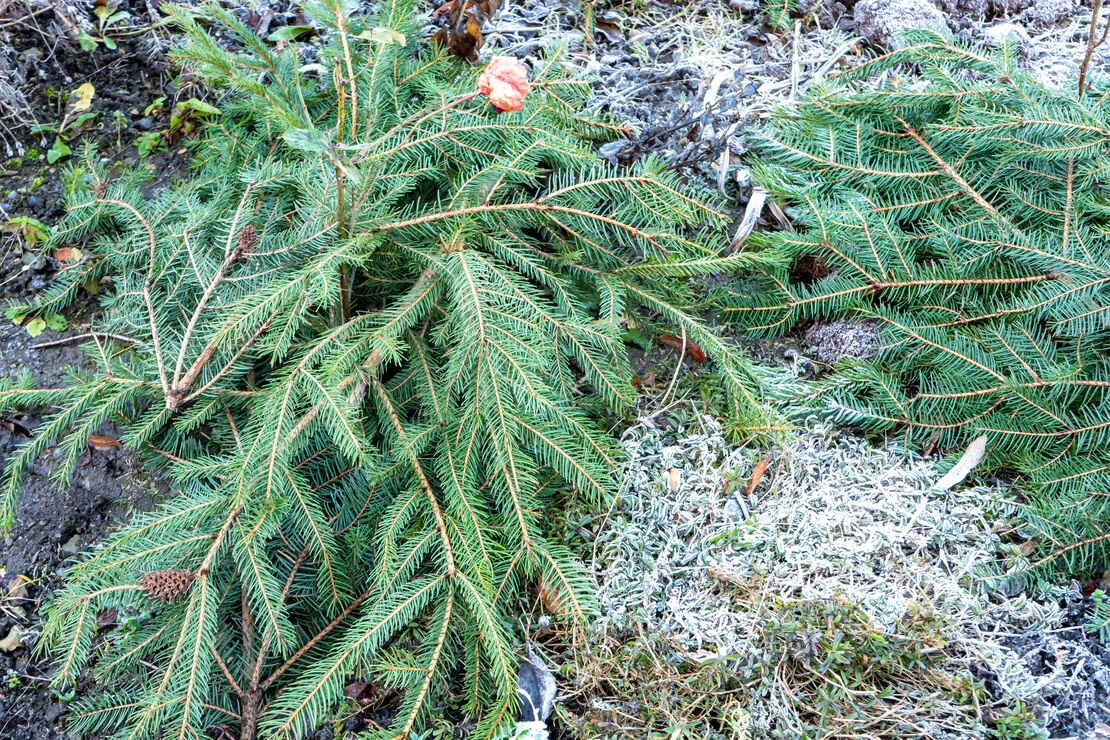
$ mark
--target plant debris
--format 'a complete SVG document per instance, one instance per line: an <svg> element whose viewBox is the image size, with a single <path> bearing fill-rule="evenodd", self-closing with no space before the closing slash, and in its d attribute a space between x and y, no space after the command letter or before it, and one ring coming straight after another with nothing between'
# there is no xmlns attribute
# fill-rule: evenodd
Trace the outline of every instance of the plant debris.
<svg viewBox="0 0 1110 740"><path fill-rule="evenodd" d="M678 706L681 682L699 674L705 682L690 697L715 692L716 715L704 728L743 725L719 736L796 737L811 731L893 733L932 738L984 737L1016 716L1061 738L1110 720L1110 652L1076 627L1086 603L1077 583L1036 594L1023 576L1022 542L998 532L1017 510L1003 486L957 486L945 492L930 489L939 476L935 465L894 446L875 448L862 439L815 426L795 434L774 452L729 444L715 419L695 413L659 412L626 431L622 444L629 457L621 500L597 535L593 564L603 615L593 626L593 652L636 664L661 705ZM644 704L624 699L653 693L648 684L623 697L613 683L612 661L580 664L571 695L584 696L579 722L602 734L644 715ZM860 714L818 715L838 674L858 678L851 704ZM756 477L763 466L774 471L773 480L743 499L727 492ZM835 624L839 642L825 638ZM682 471L676 487L672 470Z"/></svg>

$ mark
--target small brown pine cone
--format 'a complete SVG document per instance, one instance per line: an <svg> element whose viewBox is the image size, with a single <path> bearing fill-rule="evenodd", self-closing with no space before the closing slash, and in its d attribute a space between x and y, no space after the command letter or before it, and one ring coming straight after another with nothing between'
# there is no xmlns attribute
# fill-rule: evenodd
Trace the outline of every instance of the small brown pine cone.
<svg viewBox="0 0 1110 740"><path fill-rule="evenodd" d="M258 235L254 226L248 224L239 231L238 235L236 257L240 257L251 253L257 245Z"/></svg>
<svg viewBox="0 0 1110 740"><path fill-rule="evenodd" d="M187 592L194 578L194 574L190 571L169 569L156 571L143 574L139 580L139 584L150 597L165 602L172 602L184 596Z"/></svg>

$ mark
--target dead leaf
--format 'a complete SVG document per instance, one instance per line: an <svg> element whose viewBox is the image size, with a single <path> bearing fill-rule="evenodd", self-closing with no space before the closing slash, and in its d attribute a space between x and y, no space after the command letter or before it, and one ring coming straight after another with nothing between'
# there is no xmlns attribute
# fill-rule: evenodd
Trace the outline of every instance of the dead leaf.
<svg viewBox="0 0 1110 740"><path fill-rule="evenodd" d="M95 93L95 88L90 82L85 82L77 87L70 93L69 100L69 105L70 113L81 113L90 109L92 99Z"/></svg>
<svg viewBox="0 0 1110 740"><path fill-rule="evenodd" d="M88 438L88 444L92 449L103 452L122 447L122 445L118 439L111 437L96 435L90 435Z"/></svg>
<svg viewBox="0 0 1110 740"><path fill-rule="evenodd" d="M104 629L114 625L117 623L118 615L118 610L115 608L108 608L97 611L96 622L98 629Z"/></svg>
<svg viewBox="0 0 1110 740"><path fill-rule="evenodd" d="M982 460L986 451L987 439L986 435L982 435L970 443L967 449L957 462L932 488L936 490L945 491L962 482L967 476Z"/></svg>
<svg viewBox="0 0 1110 740"><path fill-rule="evenodd" d="M380 691L379 686L370 682L355 680L348 683L344 686L344 696L348 699L355 702L364 707L372 703Z"/></svg>
<svg viewBox="0 0 1110 740"><path fill-rule="evenodd" d="M7 652L13 652L24 647L20 638L21 634L21 628L13 625L8 634L3 640L0 640L0 651Z"/></svg>
<svg viewBox="0 0 1110 740"><path fill-rule="evenodd" d="M677 491L681 483L682 476L681 471L677 468L672 468L667 471L667 483L669 491Z"/></svg>
<svg viewBox="0 0 1110 740"><path fill-rule="evenodd" d="M923 458L931 456L940 437L940 431L936 431L931 437L924 449L922 453Z"/></svg>
<svg viewBox="0 0 1110 740"><path fill-rule="evenodd" d="M566 605L562 594L551 586L546 577L541 576L538 585L538 596L541 603L545 610L553 616L561 616L566 613Z"/></svg>
<svg viewBox="0 0 1110 740"><path fill-rule="evenodd" d="M30 438L31 434L30 430L25 426L19 422L9 417L0 417L0 426L8 430L13 435L17 435Z"/></svg>
<svg viewBox="0 0 1110 740"><path fill-rule="evenodd" d="M433 18L447 18L446 29L441 29L433 35L433 41L446 46L453 55L472 61L477 61L479 51L483 42L481 28L496 14L501 0L450 0L437 8L433 13Z"/></svg>
<svg viewBox="0 0 1110 740"><path fill-rule="evenodd" d="M11 584L8 588L7 597L13 600L20 600L28 598L27 586L31 583L31 579L21 574L16 576Z"/></svg>
<svg viewBox="0 0 1110 740"><path fill-rule="evenodd" d="M54 259L64 262L77 262L81 260L83 256L82 252L80 250L69 247L62 247L54 251L53 255Z"/></svg>
<svg viewBox="0 0 1110 740"><path fill-rule="evenodd" d="M61 123L59 127L60 132L64 133L68 125L73 121L75 117L89 110L95 93L95 88L90 82L85 82L69 93L66 109Z"/></svg>
<svg viewBox="0 0 1110 740"><path fill-rule="evenodd" d="M687 338L685 342L685 354L694 361L700 363L706 361L706 354L700 346ZM668 346L680 352L683 352L683 340L673 335L663 334L656 337L657 341L661 344Z"/></svg>
<svg viewBox="0 0 1110 740"><path fill-rule="evenodd" d="M745 579L736 574L724 571L714 568L707 569L707 575L719 582L726 585L736 587L742 587L746 585Z"/></svg>
<svg viewBox="0 0 1110 740"><path fill-rule="evenodd" d="M753 492L760 482L770 462L770 458L762 458L755 466L744 491L745 497L750 497Z"/></svg>

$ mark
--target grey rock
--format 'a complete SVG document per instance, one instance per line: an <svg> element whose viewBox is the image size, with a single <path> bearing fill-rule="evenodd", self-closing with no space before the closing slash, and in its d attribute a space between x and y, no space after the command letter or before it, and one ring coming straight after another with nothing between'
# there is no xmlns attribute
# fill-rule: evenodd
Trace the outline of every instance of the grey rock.
<svg viewBox="0 0 1110 740"><path fill-rule="evenodd" d="M61 547L62 552L70 556L75 555L80 552L82 548L80 535L75 534L68 539Z"/></svg>

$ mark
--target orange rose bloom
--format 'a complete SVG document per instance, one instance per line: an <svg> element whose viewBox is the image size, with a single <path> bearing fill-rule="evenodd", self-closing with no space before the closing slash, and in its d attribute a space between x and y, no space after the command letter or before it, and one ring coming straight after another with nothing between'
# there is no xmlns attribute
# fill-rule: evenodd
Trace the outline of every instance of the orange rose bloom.
<svg viewBox="0 0 1110 740"><path fill-rule="evenodd" d="M515 58L503 56L494 56L478 79L477 86L478 92L489 97L491 104L499 111L504 112L521 110L524 98L530 88L527 76L527 71L523 64Z"/></svg>

